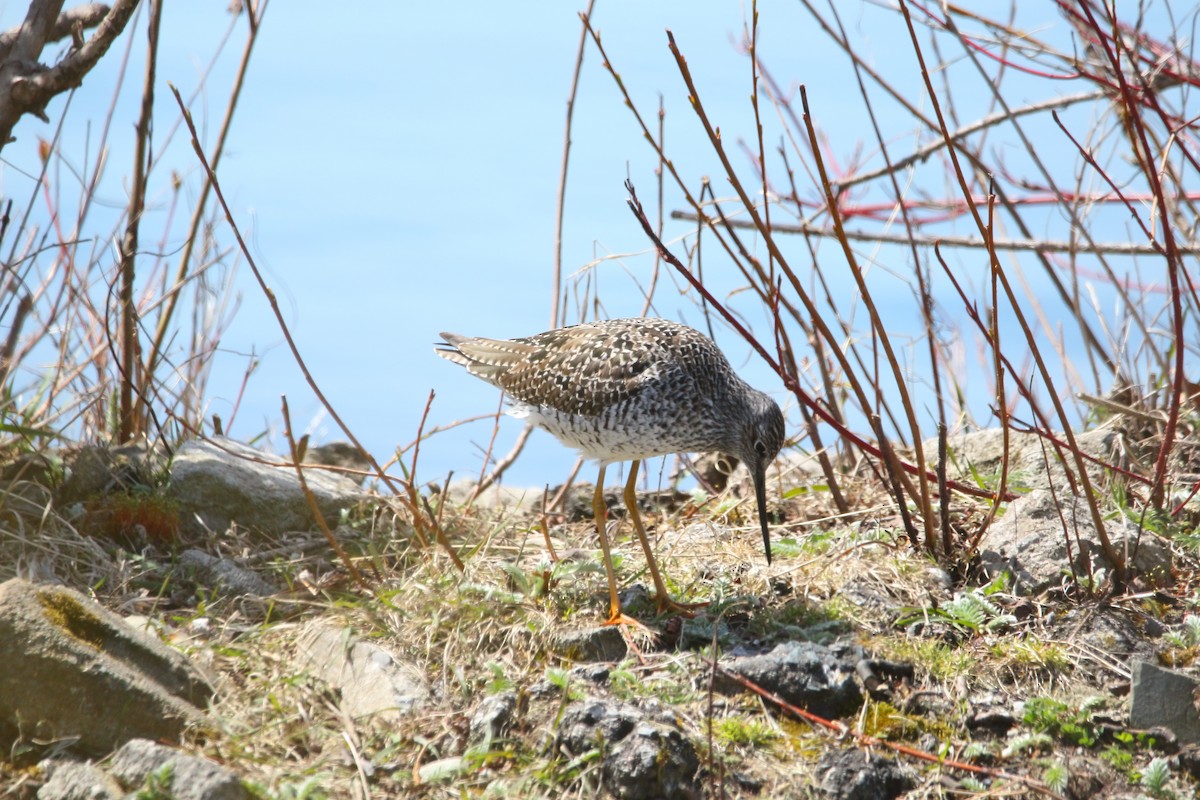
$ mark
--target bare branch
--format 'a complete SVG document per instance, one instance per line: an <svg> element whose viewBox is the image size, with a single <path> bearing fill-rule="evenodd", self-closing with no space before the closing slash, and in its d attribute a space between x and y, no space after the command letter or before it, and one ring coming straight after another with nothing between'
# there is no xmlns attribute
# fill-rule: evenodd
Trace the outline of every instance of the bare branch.
<svg viewBox="0 0 1200 800"><path fill-rule="evenodd" d="M9 58L18 61L35 61L48 38L61 9L62 0L34 0L30 5L25 19L21 26L12 32L13 36Z"/></svg>
<svg viewBox="0 0 1200 800"><path fill-rule="evenodd" d="M75 30L91 29L97 26L110 11L109 6L99 3L89 3L60 13L52 26L46 39L47 42L59 41L73 34ZM9 59L12 48L24 26L0 33L0 61Z"/></svg>
<svg viewBox="0 0 1200 800"><path fill-rule="evenodd" d="M844 230L846 238L852 240L906 245L914 243L920 246L934 246L988 249L989 245L996 250L1131 255L1160 255L1160 249L1155 245L1126 242L1098 242L1091 244L1050 240L998 239L989 244L978 237L958 236L935 236L921 237L904 234L875 233L858 230ZM773 223L770 230L774 233L801 234L825 238L837 238L839 233L830 227ZM695 222L701 220L700 216L691 211L676 210L671 212L671 218ZM733 228L756 230L755 223L745 220L728 219L723 222ZM1177 248L1180 253L1192 255L1200 254L1200 244L1180 244Z"/></svg>
<svg viewBox="0 0 1200 800"><path fill-rule="evenodd" d="M57 65L49 68L37 61L47 41L52 41L61 21L68 32L75 26L76 20L88 16L78 9L61 16L62 0L33 0L24 24L12 33L12 41L7 57L0 66L0 147L13 140L12 132L22 115L33 114L46 122L44 108L58 94L81 85L84 77L94 66L123 31L137 5L137 0L117 0L100 21L92 37L71 52Z"/></svg>
<svg viewBox="0 0 1200 800"><path fill-rule="evenodd" d="M136 128L135 161L125 235L120 247L120 306L122 379L120 388L119 441L128 442L141 431L142 426L134 405L135 366L140 356L137 343L137 313L133 300L140 224L145 202L150 132L154 106L154 94L162 5L162 0L151 0L145 77L141 112Z"/></svg>
<svg viewBox="0 0 1200 800"><path fill-rule="evenodd" d="M958 142L973 134L1018 117L1047 110L1064 108L1078 103L1094 101L1107 96L1108 91L1094 90L1071 95L1052 98L1009 111L1003 111L973 122L951 133L950 138L951 142ZM943 138L936 138L908 155L894 162L869 172L859 173L834 182L835 191L839 193L853 186L868 182L893 172L897 172L918 162L922 162L947 145Z"/></svg>

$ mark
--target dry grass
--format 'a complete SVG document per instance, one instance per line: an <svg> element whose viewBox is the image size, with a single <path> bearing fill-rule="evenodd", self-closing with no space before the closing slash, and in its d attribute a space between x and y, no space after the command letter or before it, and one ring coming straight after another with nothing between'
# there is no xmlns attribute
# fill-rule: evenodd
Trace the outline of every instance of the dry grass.
<svg viewBox="0 0 1200 800"><path fill-rule="evenodd" d="M740 647L759 647L790 639L856 639L876 656L915 664L915 682L898 686L891 701L868 700L849 724L852 731L962 759L1040 778L1053 760L1066 760L1074 744L1055 738L1026 752L1000 755L1007 742L969 732L962 711L983 696L1005 710L1030 697L1051 697L1074 709L1099 690L1101 670L1115 681L1123 665L1098 663L1086 633L1068 639L1048 614L1102 613L1089 604L1042 598L1043 611L992 633L915 633L896 624L906 609L929 609L950 599L931 560L913 552L895 526L868 512L853 520L828 520L827 498L810 491L784 503L786 521L775 529L778 560L770 569L763 563L754 527L730 528L689 507L657 517L659 555L674 590L685 600L713 600L705 614L684 623L679 645L662 649L646 637L633 637L630 657L610 666L604 686L589 681L553 649L558 634L597 626L605 604L604 578L590 522L553 524L551 532L562 562L550 564L535 513L456 506L442 512L443 526L466 564L461 574L439 549L420 551L392 513L367 515L339 534L365 574L380 571L368 594L357 590L317 535L270 543L243 531L198 546L250 565L286 590L266 603L224 600L172 568L170 551L150 545L135 557L109 541L82 535L52 513L26 537L5 538L5 563L33 564L76 585L89 585L106 606L149 616L162 636L216 677L215 731L196 734L187 747L228 765L266 797L420 797L513 796L545 798L594 796L599 762L572 758L553 748L556 721L566 703L592 693L671 710L700 752L706 797L803 796L820 754L849 742L789 718L751 695L712 695L710 657ZM418 668L433 689L428 707L398 723L346 717L334 691L297 665L296 634L317 618L347 628ZM468 769L449 782L418 782L419 767L466 752L469 715L484 696L507 689L518 691L523 703L511 736L468 758ZM622 524L617 546L623 588L646 578L640 548ZM1152 610L1133 597L1113 602L1124 614L1154 615L1168 625L1178 622L1184 608ZM916 796L957 796L938 781L938 770L912 760L924 783ZM1130 747L1131 770L1149 761L1151 751ZM1000 593L994 600L1007 610L1019 602Z"/></svg>

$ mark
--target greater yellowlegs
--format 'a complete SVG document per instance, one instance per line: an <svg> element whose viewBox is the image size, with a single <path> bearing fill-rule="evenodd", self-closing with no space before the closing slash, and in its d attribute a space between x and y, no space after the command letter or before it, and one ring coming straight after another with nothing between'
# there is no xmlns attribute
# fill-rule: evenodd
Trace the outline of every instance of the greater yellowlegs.
<svg viewBox="0 0 1200 800"><path fill-rule="evenodd" d="M772 559L766 511L765 470L777 455L785 439L784 420L778 405L767 395L749 386L735 374L726 358L708 337L684 325L661 319L635 318L592 322L511 340L472 338L444 332L440 356L465 367L472 374L505 390L513 404L509 413L545 428L563 443L600 462L592 503L611 596L609 624L637 624L622 612L605 528L604 477L607 464L632 460L623 497L644 552L655 587L657 610L687 612L691 607L670 599L637 509L635 486L640 461L651 457L684 452L718 452L734 456L747 465L753 481L767 561Z"/></svg>

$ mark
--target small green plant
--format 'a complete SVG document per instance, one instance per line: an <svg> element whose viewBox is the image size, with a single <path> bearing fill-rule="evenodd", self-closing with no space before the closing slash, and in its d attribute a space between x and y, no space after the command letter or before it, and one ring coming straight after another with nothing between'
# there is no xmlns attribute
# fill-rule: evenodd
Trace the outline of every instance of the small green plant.
<svg viewBox="0 0 1200 800"><path fill-rule="evenodd" d="M781 541L788 548L794 551L793 555L820 555L829 552L836 544L838 536L835 530L818 530L807 533L801 540L793 537L784 537Z"/></svg>
<svg viewBox="0 0 1200 800"><path fill-rule="evenodd" d="M1156 757L1148 764L1141 777L1140 784L1152 797L1174 800L1175 795L1167 786L1171 776L1169 766L1166 760L1160 757Z"/></svg>
<svg viewBox="0 0 1200 800"><path fill-rule="evenodd" d="M583 693L572 683L569 671L559 668L546 668L545 675L547 682L561 691L568 700L577 700L582 699Z"/></svg>
<svg viewBox="0 0 1200 800"><path fill-rule="evenodd" d="M1075 709L1065 703L1051 698L1035 697L1026 700L1023 721L1035 731L1046 733L1084 747L1092 747L1097 741L1097 730L1092 721L1093 712L1104 705L1104 698L1095 696L1087 699Z"/></svg>
<svg viewBox="0 0 1200 800"><path fill-rule="evenodd" d="M1170 645L1180 648L1188 648L1200 645L1200 616L1189 614L1184 617L1182 626L1180 630L1167 632L1163 636L1164 641Z"/></svg>
<svg viewBox="0 0 1200 800"><path fill-rule="evenodd" d="M785 537L773 540L772 551L781 558L795 558L802 555L806 552L820 554L823 550L819 542L811 542L807 539L802 543L793 537Z"/></svg>
<svg viewBox="0 0 1200 800"><path fill-rule="evenodd" d="M601 572L601 568L595 562L570 560L561 560L551 564L545 563L533 571L516 564L506 564L502 566L515 592L531 600L547 597L550 592L563 578L572 577L580 574ZM614 565L618 561L614 555Z"/></svg>
<svg viewBox="0 0 1200 800"><path fill-rule="evenodd" d="M1054 740L1048 733L1036 732L1015 736L1001 752L1001 758L1009 758L1028 751L1052 747Z"/></svg>
<svg viewBox="0 0 1200 800"><path fill-rule="evenodd" d="M578 780L590 766L601 759L602 755L598 748L589 750L568 761L558 758L548 760L532 771L533 779L547 788L558 793L562 792L563 787Z"/></svg>
<svg viewBox="0 0 1200 800"><path fill-rule="evenodd" d="M1013 638L1007 637L989 646L989 651L992 655L1013 665L1019 665L1036 669L1064 672L1071 667L1071 660L1062 645L1040 641L1030 637Z"/></svg>
<svg viewBox="0 0 1200 800"><path fill-rule="evenodd" d="M974 634L1001 630L1016 623L1016 617L1006 613L988 597L1004 590L1006 583L1003 575L986 586L973 588L965 592L957 592L953 599L936 607L908 608L896 624L906 626L926 619L943 622L965 634Z"/></svg>
<svg viewBox="0 0 1200 800"><path fill-rule="evenodd" d="M1106 582L1107 576L1107 570L1102 567L1096 567L1089 572L1085 571L1079 573L1076 577L1080 588L1090 594L1095 594L1099 592ZM1069 577L1072 575L1070 569L1062 569L1062 575Z"/></svg>
<svg viewBox="0 0 1200 800"><path fill-rule="evenodd" d="M780 733L772 726L754 718L742 717L726 717L716 721L713 726L713 733L716 738L722 741L735 746L750 749L756 749L765 748L780 739Z"/></svg>
<svg viewBox="0 0 1200 800"><path fill-rule="evenodd" d="M1200 645L1200 616L1193 615L1189 614L1184 617L1183 624L1188 643L1191 645Z"/></svg>
<svg viewBox="0 0 1200 800"><path fill-rule="evenodd" d="M326 800L329 796L323 785L330 779L328 773L319 773L305 779L298 783L287 781L281 783L274 790L266 790L256 787L251 787L254 795L265 800Z"/></svg>
<svg viewBox="0 0 1200 800"><path fill-rule="evenodd" d="M1048 766L1043 774L1043 780L1052 791L1060 794L1065 792L1068 786L1070 775L1070 771L1065 765L1058 761L1054 761Z"/></svg>
<svg viewBox="0 0 1200 800"><path fill-rule="evenodd" d="M1131 523L1143 529L1168 538L1172 536L1174 526L1170 515L1162 511L1151 508L1140 508L1132 501L1125 487L1119 480L1112 485L1112 498L1118 510L1118 514L1112 516L1122 516Z"/></svg>
<svg viewBox="0 0 1200 800"><path fill-rule="evenodd" d="M512 679L508 677L503 665L493 661L489 661L484 665L492 675L486 685L486 691L488 695L494 695L512 689L514 685Z"/></svg>
<svg viewBox="0 0 1200 800"><path fill-rule="evenodd" d="M889 658L911 661L917 666L929 673L933 679L943 681L956 679L968 674L977 667L975 656L963 648L953 647L938 639L915 639L898 637L880 640L876 642Z"/></svg>
<svg viewBox="0 0 1200 800"><path fill-rule="evenodd" d="M1100 758L1110 764L1114 769L1123 774L1128 774L1133 767L1134 757L1134 753L1129 749L1118 744L1112 744L1105 748L1100 754ZM1132 736L1129 736L1129 740L1132 741Z"/></svg>
<svg viewBox="0 0 1200 800"><path fill-rule="evenodd" d="M1166 632L1162 638L1165 647L1159 651L1158 656L1161 662L1169 667L1180 668L1192 665L1200 656L1200 615L1189 613L1184 616L1180 629ZM1197 601L1193 598L1188 601L1190 606L1195 607Z"/></svg>
<svg viewBox="0 0 1200 800"><path fill-rule="evenodd" d="M641 698L645 695L644 686L635 673L629 669L624 661L612 669L609 674L609 686L616 696L622 699L629 700Z"/></svg>
<svg viewBox="0 0 1200 800"><path fill-rule="evenodd" d="M962 756L966 759L975 760L986 758L994 755L993 749L985 742L979 741L972 741L967 743L962 752Z"/></svg>
<svg viewBox="0 0 1200 800"><path fill-rule="evenodd" d="M167 764L148 774L143 785L134 796L135 800L174 800L175 796L172 787L174 769L171 764Z"/></svg>

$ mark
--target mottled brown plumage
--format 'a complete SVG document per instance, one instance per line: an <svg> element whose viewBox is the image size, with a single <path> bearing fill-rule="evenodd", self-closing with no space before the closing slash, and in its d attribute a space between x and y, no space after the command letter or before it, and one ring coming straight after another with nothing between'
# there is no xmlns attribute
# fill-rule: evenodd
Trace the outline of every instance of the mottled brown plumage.
<svg viewBox="0 0 1200 800"><path fill-rule="evenodd" d="M601 542L608 562L608 543L603 529L600 491L606 464L633 460L625 501L646 551L661 606L679 608L667 596L631 497L639 461L646 458L680 452L721 452L735 456L748 465L753 478L767 558L770 562L770 540L765 515L765 469L781 449L785 435L782 415L775 401L741 381L712 340L695 330L667 320L640 318L592 322L507 341L441 333L446 345L436 353L506 391L513 403L510 413L533 422L601 464L595 500ZM622 621L610 564L609 570L614 622Z"/></svg>

